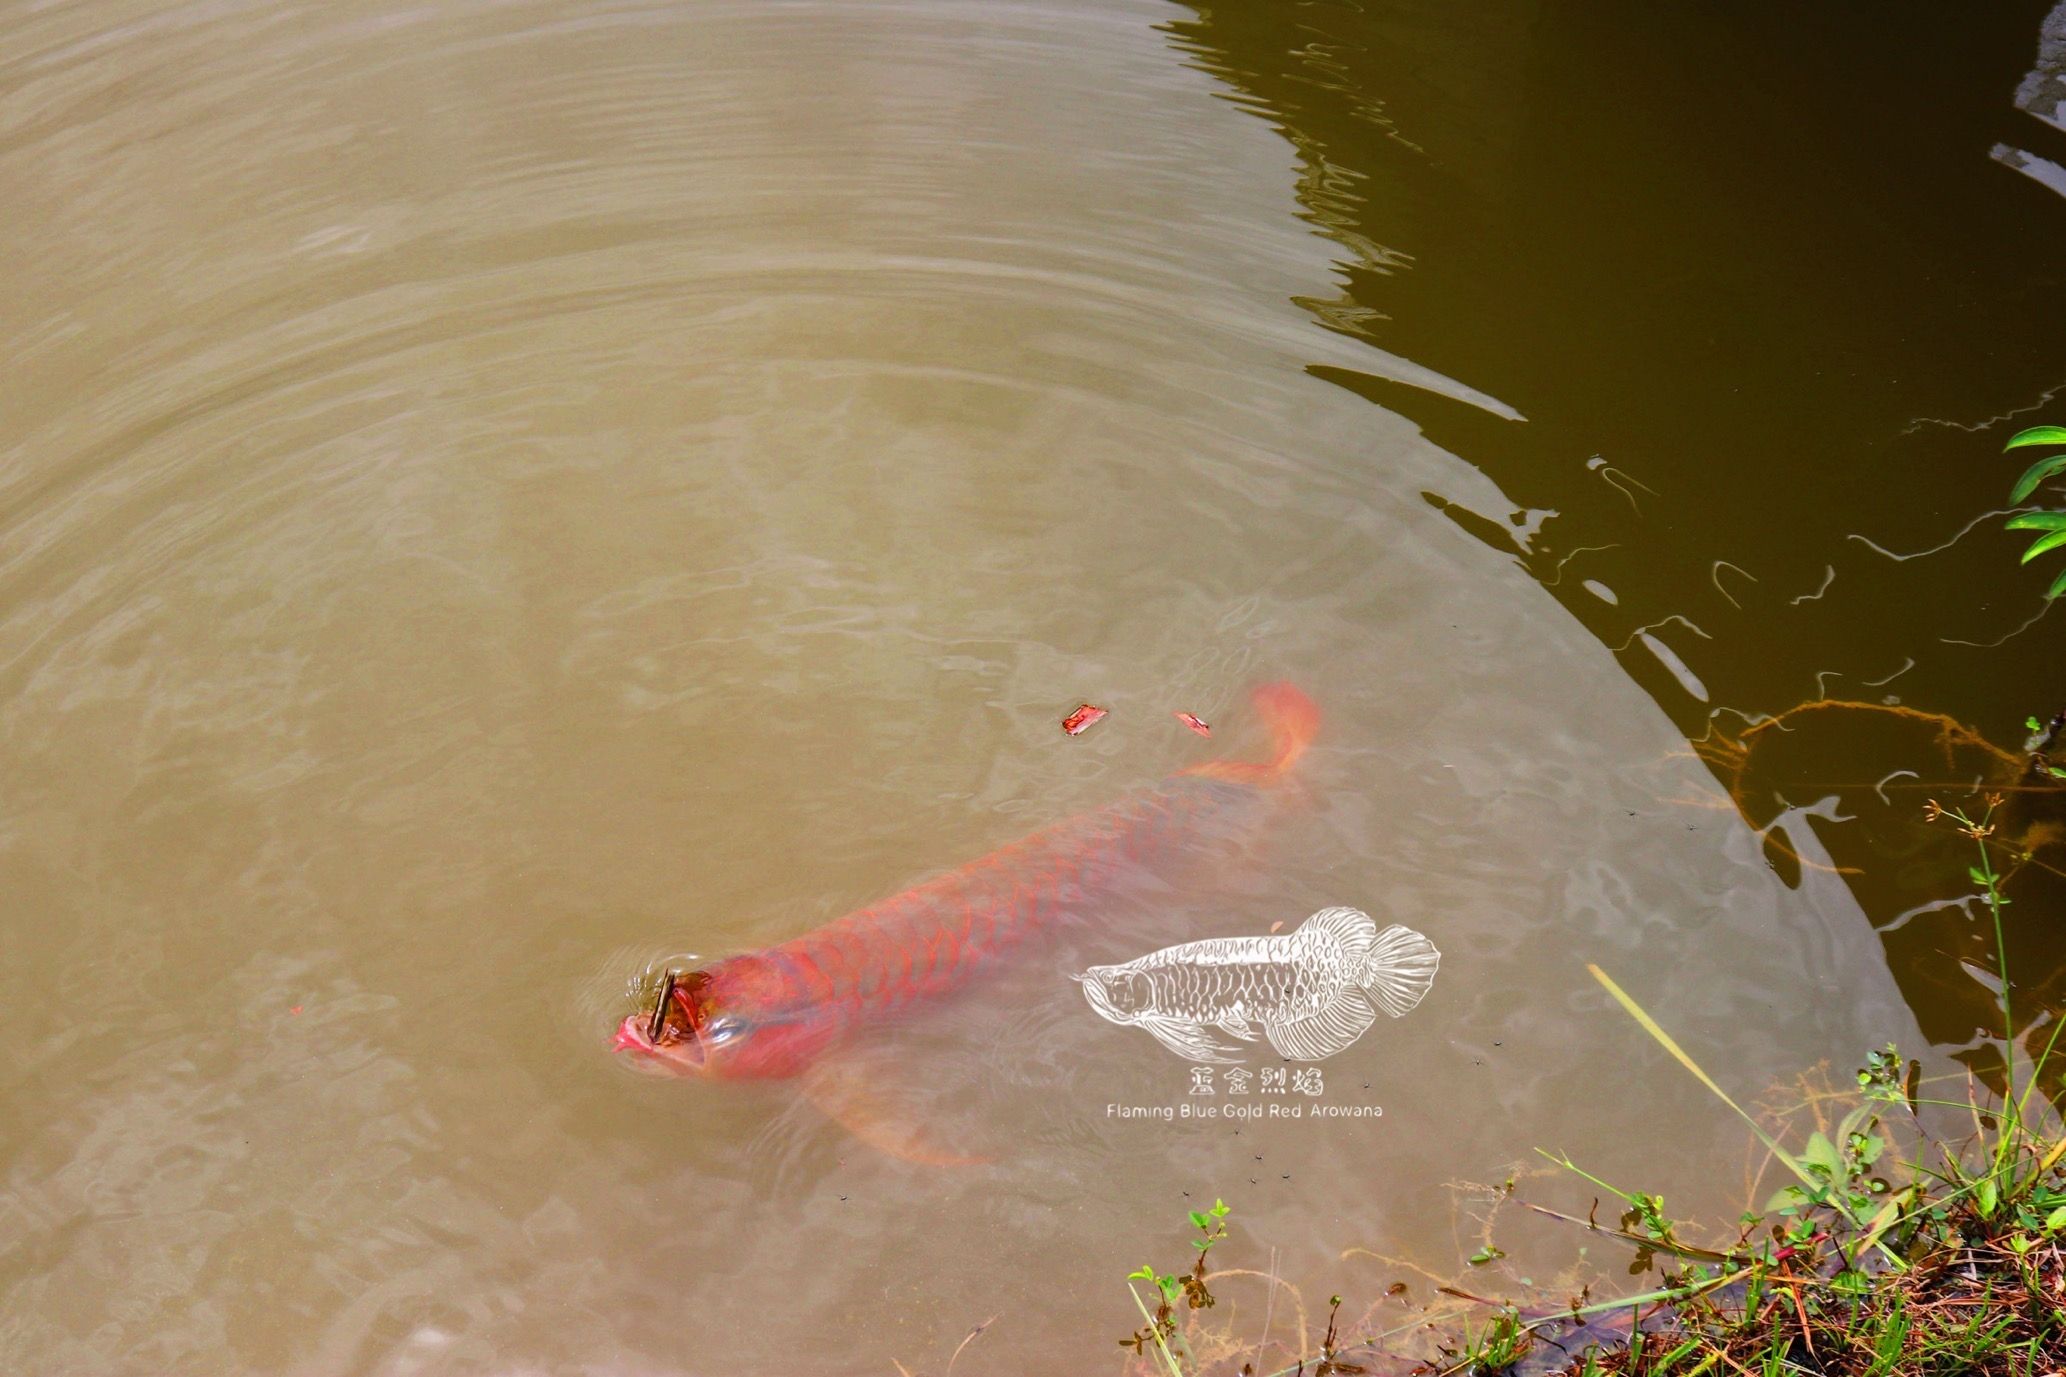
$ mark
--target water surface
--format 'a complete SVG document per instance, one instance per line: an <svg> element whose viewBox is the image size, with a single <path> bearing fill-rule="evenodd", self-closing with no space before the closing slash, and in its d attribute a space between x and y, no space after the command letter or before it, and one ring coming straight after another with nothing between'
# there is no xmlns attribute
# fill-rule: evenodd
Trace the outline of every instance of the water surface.
<svg viewBox="0 0 2066 1377"><path fill-rule="evenodd" d="M1825 864L1844 841L1788 796L1739 809L1689 745L1721 709L1770 714L1816 692L1816 669L1872 679L1899 662L1922 578L1880 619L1783 620L1863 530L1897 551L1937 543L1996 497L1992 433L1914 432L1971 458L1927 513L1857 440L1867 415L1980 417L2027 401L2018 372L2066 371L1984 305L2060 283L2049 256L2066 203L1996 162L1924 158L1953 113L1860 130L1823 71L1773 75L1794 120L1928 183L1997 197L1966 238L1913 251L1969 285L1931 295L1870 241L1854 298L1796 249L1687 247L1674 272L1629 251L1691 220L1671 189L1742 186L1661 136L1640 165L1615 149L1624 128L1711 107L1696 89L1635 87L1592 127L1525 95L1580 67L1712 35L1576 27L1554 6L1504 24L1313 5L1215 11L1099 3L14 7L0 31L0 287L13 328L0 381L0 932L0 1345L25 1371L311 1373L939 1371L976 1324L964 1372L1118 1368L1128 1269L1181 1258L1183 1210L1219 1195L1237 1208L1229 1264L1280 1267L1310 1298L1450 1275L1477 1244L1469 1211L1538 1145L1725 1218L1741 1207L1741 1135L1596 990L1585 963L1607 966L1745 1090L1885 1041L1957 1051L1986 1011L1935 937L1890 964L1874 895ZM984 1144L989 1166L928 1169L865 1149L783 1086L706 1088L634 1077L607 1052L629 980L657 961L766 945L1213 754L1258 746L1246 689L1274 677L1305 686L1327 717L1278 826L1177 885L1142 887L1012 972L871 1048L880 1103ZM1335 903L1425 930L1446 955L1429 1001L1325 1064L1327 1102L1384 1108L1356 1122L1170 1123L1111 1111L1187 1100L1187 1066L1087 1008L1067 973L1193 937L1262 931ZM1929 305L1914 335L1995 342L1964 388L1811 387L1818 357L1890 346L1857 299ZM2035 41L2035 16L1916 64L1994 118ZM1711 352L1658 352L1665 330L1601 302L1658 299L1692 281L1763 313L1703 315ZM1565 1267L1573 1236L1517 1223L1502 1235L1517 1277ZM1971 623L1984 642L2037 609L2007 580ZM1985 664L2034 675L2043 626ZM1223 1293L1259 1336L1265 1293L1251 1279ZM1560 189L1603 182L1624 195L1583 215ZM1083 700L1113 715L1076 740L1056 723ZM1776 816L1800 865L1777 865L1757 830ZM1795 390L1739 401L1764 370Z"/></svg>

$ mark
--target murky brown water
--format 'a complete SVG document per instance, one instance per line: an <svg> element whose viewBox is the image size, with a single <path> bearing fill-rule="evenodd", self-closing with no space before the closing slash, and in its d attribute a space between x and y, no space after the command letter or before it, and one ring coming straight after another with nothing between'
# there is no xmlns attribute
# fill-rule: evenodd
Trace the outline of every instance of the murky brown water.
<svg viewBox="0 0 2066 1377"><path fill-rule="evenodd" d="M1769 448L1718 477L1707 445L1672 468L1668 394L1777 369L1747 328L1724 368L1646 349L1643 321L1598 326L1586 272L1521 324L1472 314L1497 272L1427 296L1458 257L1545 283L1540 256L1623 258L1634 297L1647 261L1580 235L1543 245L1498 209L1552 116L1456 95L1445 70L1528 91L1513 35L1390 17L1386 49L1350 10L1207 16L1147 3L19 6L0 12L0 298L9 326L0 402L0 1350L24 1373L941 1372L970 1327L995 1317L959 1371L1114 1370L1131 1267L1180 1259L1183 1210L1217 1194L1236 1207L1228 1263L1281 1268L1312 1297L1449 1274L1473 1246L1453 1183L1497 1180L1540 1145L1697 1211L1736 1212L1740 1136L1583 974L1604 964L1745 1090L1962 1017L1974 989L1915 994L1955 936L1891 962L1876 932L1896 892L1780 865L1687 745L1721 709L1770 714L1816 692L1815 669L1876 678L1925 630L1914 604L1852 616L1850 641L1787 621L1860 529L1899 549L1935 544L1998 499L1991 434L1925 515L1854 451L1816 478L1821 436L1905 406L1897 390L1758 421ZM634 1077L607 1050L628 980L659 959L765 945L1199 760L1256 745L1247 687L1294 679L1327 714L1287 816L1260 846L1167 890L1142 890L1008 975L875 1044L881 1098L985 1143L990 1166L928 1169L870 1152L783 1087L698 1086ZM1325 1104L1383 1106L1377 1120L1168 1123L1111 1108L1192 1104L1186 1063L1090 1011L1067 973L1193 937L1262 931L1335 903L1421 928L1446 954L1427 1003L1325 1063ZM2038 244L2066 203L1985 157L1990 252L1955 294L1971 342L1992 292L2063 290ZM2066 367L2033 344L1902 410L1977 419L2028 402ZM1996 715L2048 708L2042 628L2000 652ZM1943 63L1980 104L1999 53L2029 65L2034 17ZM1811 862L1845 841L1808 798L1758 797ZM2004 590L1983 642L2036 609L1997 548L1967 577ZM1562 1266L1573 1237L1519 1226L1505 1237L1518 1276ZM1808 310L1838 350L1879 337L1778 286L1758 319ZM1660 625L1710 583L1741 615L1725 630ZM1545 54L1611 50L1536 14ZM1113 716L1072 741L1055 724L1085 699ZM1234 1282L1225 1301L1260 1327L1261 1288Z"/></svg>

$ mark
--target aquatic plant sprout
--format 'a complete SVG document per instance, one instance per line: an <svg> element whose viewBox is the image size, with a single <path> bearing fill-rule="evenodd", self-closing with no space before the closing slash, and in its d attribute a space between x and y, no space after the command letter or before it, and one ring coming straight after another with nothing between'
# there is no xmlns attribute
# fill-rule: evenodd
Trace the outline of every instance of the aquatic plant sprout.
<svg viewBox="0 0 2066 1377"><path fill-rule="evenodd" d="M2036 531L2039 536L2024 553L2020 562L2026 564L2038 556L2066 545L2066 510L2048 509L2020 513L2007 520L2006 529L2013 531ZM2027 468L2011 490L2010 499L2013 504L2023 504L2043 483L2066 472L2066 452L2040 459ZM2044 425L2022 430L2008 441L2005 451L2037 446L2066 448L2066 426ZM2066 570L2062 570L2048 587L2045 596L2048 601L2066 593Z"/></svg>
<svg viewBox="0 0 2066 1377"><path fill-rule="evenodd" d="M1183 1377L1177 1350L1170 1347L1173 1341L1182 1347L1176 1311L1179 1300L1192 1310L1212 1307L1217 1303L1207 1284L1207 1258L1214 1244L1227 1236L1225 1220L1231 1209L1218 1197L1210 1209L1189 1211L1188 1220L1200 1235L1191 1242L1197 1255L1188 1273L1159 1274L1151 1263L1127 1275L1128 1289L1146 1324L1118 1344L1141 1355L1152 1342L1169 1377ZM1132 1284L1138 1280L1154 1286L1159 1303L1152 1316Z"/></svg>

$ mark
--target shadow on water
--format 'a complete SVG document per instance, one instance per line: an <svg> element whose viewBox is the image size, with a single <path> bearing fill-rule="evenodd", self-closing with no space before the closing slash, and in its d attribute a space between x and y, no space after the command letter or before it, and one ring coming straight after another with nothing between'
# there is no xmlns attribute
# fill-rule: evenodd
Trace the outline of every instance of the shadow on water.
<svg viewBox="0 0 2066 1377"><path fill-rule="evenodd" d="M2037 57L2044 4L1968 7L1748 4L1717 10L1524 2L1466 8L1405 3L1200 6L1166 27L1172 41L1296 146L1303 213L1342 249L1339 292L1302 302L1323 324L1503 399L1528 419L1518 424L1371 376L1330 367L1315 372L1408 418L1496 481L1512 511L1473 511L1436 491L1424 495L1494 550L1511 554L1618 658L1716 768L1788 883L1799 880L1784 832L1812 828L1881 934L1890 969L1925 1032L1947 1051L1991 1065L1992 994L1943 958L1981 950L1961 863L1923 826L1923 799L2013 775L2026 719L2061 707L2059 616L2044 618L2039 570L2016 568L2014 540L1990 520L2020 465L1998 456L2015 429L2065 414L2066 197L1989 156L2002 143L2066 158L2066 136L2011 103ZM2066 994L2066 935L2034 920L2060 902L2058 857L2039 851L2010 943L2016 980L2054 1008ZM2036 841L2049 836L2055 799L2018 799ZM1806 714L1746 735L1756 723L1825 697L1862 706Z"/></svg>

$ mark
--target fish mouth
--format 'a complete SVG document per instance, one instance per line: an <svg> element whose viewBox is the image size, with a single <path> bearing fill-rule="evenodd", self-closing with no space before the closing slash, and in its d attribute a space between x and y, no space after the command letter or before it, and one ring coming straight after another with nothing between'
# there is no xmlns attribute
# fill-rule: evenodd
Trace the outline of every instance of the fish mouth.
<svg viewBox="0 0 2066 1377"><path fill-rule="evenodd" d="M679 1076L707 1075L709 1069L703 1041L690 1017L675 1023L670 1016L687 1005L676 995L685 993L689 983L702 977L692 975L685 981L681 973L669 967L649 1015L629 1015L621 1022L612 1042L612 1051L631 1053L634 1065L643 1070Z"/></svg>
<svg viewBox="0 0 2066 1377"><path fill-rule="evenodd" d="M692 1035L687 1037L671 1037L664 1034L657 1043L649 1032L650 1016L633 1015L625 1017L612 1040L612 1050L630 1054L632 1064L643 1070L680 1076L701 1076L707 1074L708 1066L699 1040Z"/></svg>

